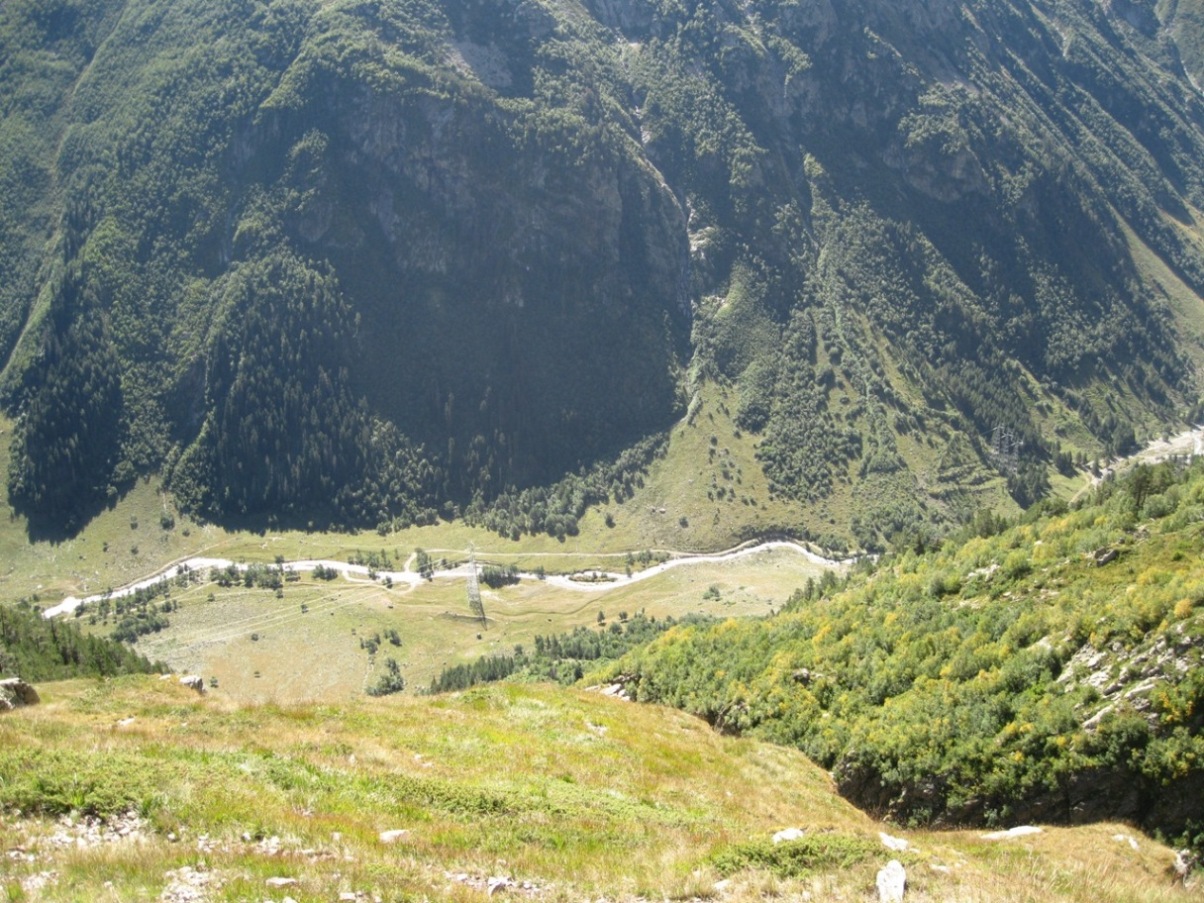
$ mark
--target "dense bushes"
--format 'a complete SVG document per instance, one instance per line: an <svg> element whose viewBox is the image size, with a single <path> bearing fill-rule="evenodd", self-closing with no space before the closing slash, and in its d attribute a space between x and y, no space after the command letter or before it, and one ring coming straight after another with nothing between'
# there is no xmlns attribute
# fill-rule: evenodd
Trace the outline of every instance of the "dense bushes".
<svg viewBox="0 0 1204 903"><path fill-rule="evenodd" d="M691 615L680 622L671 617L658 621L639 612L629 618L625 612L607 626L601 622L597 630L579 627L569 633L549 636L536 635L533 651L517 646L512 654L490 655L471 663L446 667L429 686L429 693L437 693L466 689L476 684L497 681L519 674L528 679L546 679L570 683L582 677L585 667L616 659L631 649L648 641L679 623L707 623L709 619Z"/></svg>
<svg viewBox="0 0 1204 903"><path fill-rule="evenodd" d="M1005 530L984 520L935 551L900 550L868 575L855 574L845 589L832 582L798 592L775 618L676 628L607 669L634 678L628 686L640 700L666 702L694 712L722 730L745 732L798 747L836 774L843 793L863 805L906 821L944 823L1132 817L1177 837L1191 831L1188 814L1173 801L1204 778L1204 723L1198 708L1204 660L1204 579L1197 572L1198 517L1204 510L1204 466L1180 472L1174 464L1138 467L1123 481L1103 484L1088 503L1072 508L1052 506ZM1138 522L1137 510L1167 512L1160 518Z"/></svg>

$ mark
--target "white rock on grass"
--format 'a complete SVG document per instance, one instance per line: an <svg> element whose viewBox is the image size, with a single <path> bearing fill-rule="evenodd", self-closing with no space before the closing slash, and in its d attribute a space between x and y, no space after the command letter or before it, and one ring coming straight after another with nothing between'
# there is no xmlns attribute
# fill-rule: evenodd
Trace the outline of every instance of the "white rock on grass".
<svg viewBox="0 0 1204 903"><path fill-rule="evenodd" d="M882 843L887 849L896 852L904 852L910 849L910 844L907 840L893 836L884 832L879 832L879 836Z"/></svg>
<svg viewBox="0 0 1204 903"><path fill-rule="evenodd" d="M1193 868L1198 864L1198 856L1190 850L1184 849L1177 852L1173 864L1173 868L1177 876L1183 881L1185 885L1189 884Z"/></svg>
<svg viewBox="0 0 1204 903"><path fill-rule="evenodd" d="M1042 833L1042 829L1035 826L1018 826L1010 829L998 831L981 835L982 839L989 840L1002 840L1038 834Z"/></svg>
<svg viewBox="0 0 1204 903"><path fill-rule="evenodd" d="M902 864L897 860L892 860L878 872L876 881L879 903L902 903L906 886L906 873Z"/></svg>
<svg viewBox="0 0 1204 903"><path fill-rule="evenodd" d="M379 841L383 844L395 844L409 833L408 829L393 829L384 831L379 834Z"/></svg>
<svg viewBox="0 0 1204 903"><path fill-rule="evenodd" d="M507 890L515 886L515 882L507 877L490 877L487 882L487 894L492 897L497 891Z"/></svg>
<svg viewBox="0 0 1204 903"><path fill-rule="evenodd" d="M776 832L771 839L774 844L798 840L805 836L805 831L796 827L792 827Z"/></svg>
<svg viewBox="0 0 1204 903"><path fill-rule="evenodd" d="M201 695L205 695L205 687L203 678L198 675L186 675L179 678L179 683L184 686L195 691Z"/></svg>

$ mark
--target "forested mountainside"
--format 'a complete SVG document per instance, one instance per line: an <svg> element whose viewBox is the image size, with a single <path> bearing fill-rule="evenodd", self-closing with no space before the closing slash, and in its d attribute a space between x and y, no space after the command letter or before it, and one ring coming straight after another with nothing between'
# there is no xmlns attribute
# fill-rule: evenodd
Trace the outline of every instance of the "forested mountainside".
<svg viewBox="0 0 1204 903"><path fill-rule="evenodd" d="M111 638L85 633L74 623L43 618L40 608L23 601L16 605L0 607L0 678L21 677L31 681L60 680L77 677L110 677L118 675L167 671L166 665L151 662L128 646Z"/></svg>
<svg viewBox="0 0 1204 903"><path fill-rule="evenodd" d="M1065 470L1187 416L1199 397L1204 284L1204 112L1200 0L929 0L792 0L785 2L354 0L222 0L197 6L137 0L9 0L0 9L0 344L3 404L17 419L7 494L33 521L72 529L140 474L161 473L182 504L208 516L290 514L372 525L430 519L439 511L480 512L506 489L544 484L620 457L636 465L709 384L726 385L776 494L805 504L843 496L840 527L868 547L897 531L975 506L981 486L1002 479L1021 504L1042 494L1052 464ZM552 529L534 509L523 529Z"/></svg>
<svg viewBox="0 0 1204 903"><path fill-rule="evenodd" d="M1204 506L1204 471L1198 463L1185 472L1170 465L1140 466L1123 482L1104 483L1082 504L1044 503L1010 526L985 516L939 549L907 549L862 572L801 589L776 617L678 626L613 663L600 679L620 681L632 699L672 704L704 718L716 728L798 747L833 773L841 794L868 811L909 824L1073 823L1120 819L1201 850L1204 839L1204 595L1198 552Z"/></svg>

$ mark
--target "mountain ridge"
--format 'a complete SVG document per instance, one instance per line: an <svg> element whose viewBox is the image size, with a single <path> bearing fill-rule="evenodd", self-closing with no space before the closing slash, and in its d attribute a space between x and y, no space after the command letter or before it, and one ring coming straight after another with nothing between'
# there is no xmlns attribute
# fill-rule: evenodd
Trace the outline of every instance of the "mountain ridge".
<svg viewBox="0 0 1204 903"><path fill-rule="evenodd" d="M875 1L782 3L753 11L722 3L320 3L223 4L204 14L128 2L61 0L50 10L13 3L2 28L8 49L5 173L33 164L19 135L37 136L47 151L0 235L22 270L4 307L4 404L19 417L8 492L19 512L73 530L138 474L162 472L183 504L209 517L284 516L364 525L421 522L440 514L486 518L495 499L612 460L638 439L663 433L713 385L729 387L736 426L752 435L769 485L810 529L832 517L838 534L867 549L966 516L974 507L1027 504L1047 492L1050 477L1179 421L1199 400L1193 374L1204 357L1204 253L1194 212L1204 206L1204 103L1188 77L1198 3L936 2L904 11ZM106 402L77 398L77 367L106 382ZM207 57L179 52L184 37L206 36ZM53 80L35 66L44 47L57 62ZM52 237L39 251L29 215Z"/></svg>

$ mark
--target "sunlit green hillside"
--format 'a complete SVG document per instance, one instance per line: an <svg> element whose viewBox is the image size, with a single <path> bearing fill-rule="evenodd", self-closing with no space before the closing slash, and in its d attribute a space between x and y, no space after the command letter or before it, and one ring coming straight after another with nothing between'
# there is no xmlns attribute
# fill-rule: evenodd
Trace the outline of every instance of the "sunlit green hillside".
<svg viewBox="0 0 1204 903"><path fill-rule="evenodd" d="M724 738L691 716L585 693L541 688L493 688L440 699L364 701L345 706L234 707L154 677L44 685L43 705L0 716L0 900L13 901L183 899L328 901L336 898L475 901L496 897L540 901L705 899L736 902L770 898L857 901L873 898L876 872L891 858L906 864L910 899L933 901L1176 901L1190 899L1172 873L1173 851L1118 824L1042 833L1009 840L985 840L979 832L926 834L878 824L836 796L829 776L796 752L751 740ZM771 835L789 826L804 830L802 839L774 845ZM906 852L887 850L879 831L911 844Z"/></svg>
<svg viewBox="0 0 1204 903"><path fill-rule="evenodd" d="M1137 467L1122 480L1107 482L1071 507L1062 502L1035 509L1011 527L984 512L963 535L932 548L903 551L852 577L844 588L808 586L794 595L783 614L760 620L730 620L714 627L679 628L615 664L608 674L638 699L676 704L726 731L745 733L798 747L834 773L843 794L870 810L915 824L1006 823L1030 820L1070 822L1122 817L1198 845L1204 842L1204 824L1197 802L1204 779L1204 571L1200 556L1204 516L1204 467L1197 463L1184 472L1175 464Z"/></svg>

